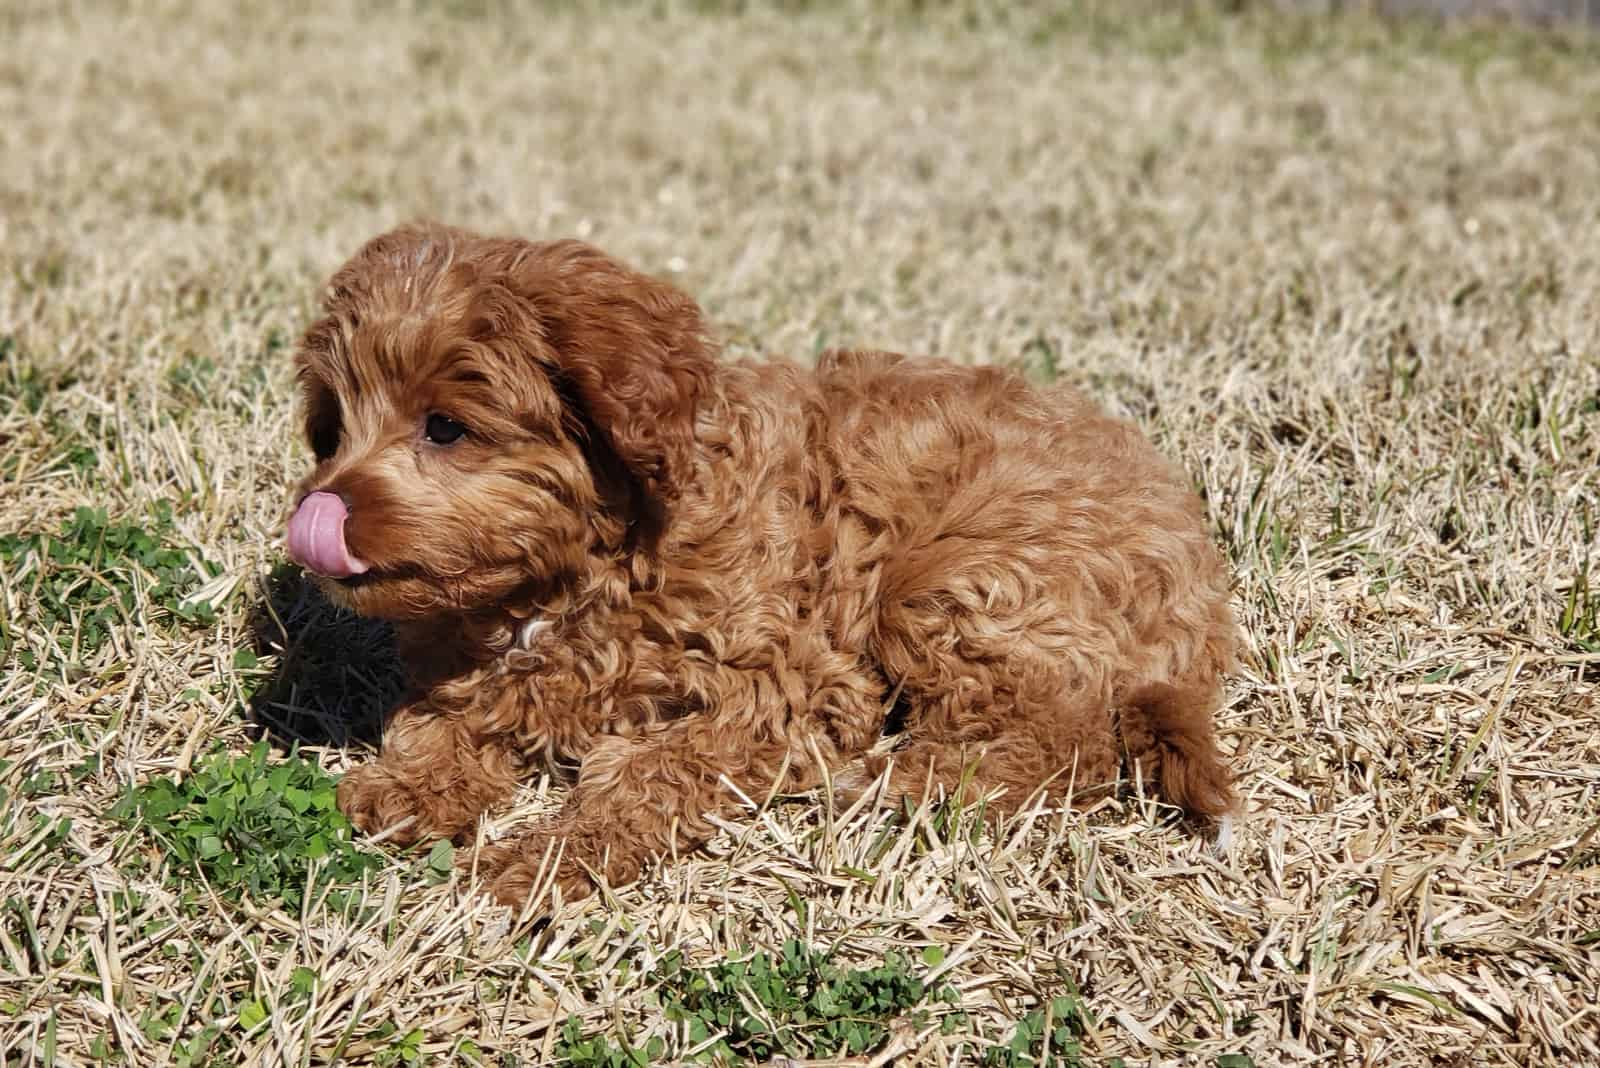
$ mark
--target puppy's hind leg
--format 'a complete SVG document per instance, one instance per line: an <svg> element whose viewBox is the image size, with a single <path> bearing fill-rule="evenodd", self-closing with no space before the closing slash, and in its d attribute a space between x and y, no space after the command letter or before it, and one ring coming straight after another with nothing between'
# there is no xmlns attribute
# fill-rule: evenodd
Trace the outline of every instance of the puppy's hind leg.
<svg viewBox="0 0 1600 1068"><path fill-rule="evenodd" d="M1185 684L1151 683L1136 688L1120 702L1121 738L1131 760L1163 799L1195 815L1224 818L1238 806L1230 775L1216 747L1213 716L1220 699L1216 686L1195 682Z"/></svg>
<svg viewBox="0 0 1600 1068"><path fill-rule="evenodd" d="M1115 738L1107 710L1096 703L1074 702L1043 680L1024 686L960 687L955 695L909 701L909 727L902 745L888 757L871 758L862 771L843 775L836 781L847 798L857 795L892 762L887 795L919 803L926 794L951 796L960 791L962 802L971 804L986 796L988 810L996 814L1012 813L1040 799L1052 803L1069 797L1078 804L1102 797L1116 777L1118 759Z"/></svg>

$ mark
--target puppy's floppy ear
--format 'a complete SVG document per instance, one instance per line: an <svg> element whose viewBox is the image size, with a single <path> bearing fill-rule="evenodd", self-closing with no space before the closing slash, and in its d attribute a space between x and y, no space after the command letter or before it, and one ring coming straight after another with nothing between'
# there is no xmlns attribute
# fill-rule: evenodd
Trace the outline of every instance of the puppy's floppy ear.
<svg viewBox="0 0 1600 1068"><path fill-rule="evenodd" d="M706 333L700 310L693 300L669 284L637 273L581 241L562 241L524 247L512 265L513 288L536 308L544 340L554 354L556 375L622 463L657 498L670 499L678 494L678 482L691 463L696 406L714 371L715 346Z"/></svg>
<svg viewBox="0 0 1600 1068"><path fill-rule="evenodd" d="M337 451L342 436L341 415L337 398L327 384L310 371L303 371L300 376L302 393L304 400L304 427L307 441L319 462L326 461Z"/></svg>
<svg viewBox="0 0 1600 1068"><path fill-rule="evenodd" d="M304 415L303 427L306 439L318 461L325 461L336 452L343 434L342 417L339 401L330 384L327 374L339 327L330 316L326 316L308 328L295 355L295 369L301 395Z"/></svg>

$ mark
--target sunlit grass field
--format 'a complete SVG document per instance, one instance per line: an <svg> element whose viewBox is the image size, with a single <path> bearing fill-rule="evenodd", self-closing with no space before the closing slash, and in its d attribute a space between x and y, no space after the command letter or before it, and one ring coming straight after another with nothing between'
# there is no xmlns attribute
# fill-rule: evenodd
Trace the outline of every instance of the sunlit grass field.
<svg viewBox="0 0 1600 1068"><path fill-rule="evenodd" d="M1600 81L1600 38L1574 31L1197 9L1175 4L748 5L17 3L0 10L0 1065L628 1065L645 1063L1379 1065L1600 1063ZM995 832L953 806L843 809L824 796L766 799L704 850L534 925L477 897L446 846L402 852L352 839L330 802L336 776L366 755L399 676L383 630L324 606L282 557L288 488L304 469L289 357L327 275L369 235L418 215L529 237L582 236L697 295L732 355L810 359L824 346L855 343L1002 364L1073 382L1148 430L1191 474L1234 568L1248 652L1221 719L1248 812L1223 852L1133 787L1089 812L1038 812ZM561 780L540 781L483 829L494 834L560 804Z"/></svg>

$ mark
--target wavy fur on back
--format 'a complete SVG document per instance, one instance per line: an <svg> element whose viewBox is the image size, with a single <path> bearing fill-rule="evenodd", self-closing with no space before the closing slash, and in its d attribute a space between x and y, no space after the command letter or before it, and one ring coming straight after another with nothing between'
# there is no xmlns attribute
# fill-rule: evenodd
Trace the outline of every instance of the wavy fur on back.
<svg viewBox="0 0 1600 1068"><path fill-rule="evenodd" d="M589 891L594 877L628 882L649 858L693 847L746 797L811 788L828 772L837 789L857 793L885 770L895 793L965 787L1004 812L1037 798L1091 800L1117 781L1123 758L1173 803L1204 816L1226 813L1235 802L1211 723L1236 646L1225 569L1209 538L1199 502L1143 436L1067 388L1036 389L1012 372L861 351L827 352L813 370L786 363L721 363L693 300L577 242L532 243L423 224L377 237L339 271L297 357L315 466L299 490L338 493L349 509L344 538L372 571L323 586L354 610L395 620L416 681L413 696L390 716L379 758L347 776L338 794L345 813L369 832L403 825L399 838L461 837L542 764L577 765L577 781L561 814L526 835L485 848L476 860L500 900L525 902L548 849L562 851L557 883L568 898ZM896 703L905 723L890 760L868 758ZM433 414L466 428L459 440L441 445L426 434Z"/></svg>

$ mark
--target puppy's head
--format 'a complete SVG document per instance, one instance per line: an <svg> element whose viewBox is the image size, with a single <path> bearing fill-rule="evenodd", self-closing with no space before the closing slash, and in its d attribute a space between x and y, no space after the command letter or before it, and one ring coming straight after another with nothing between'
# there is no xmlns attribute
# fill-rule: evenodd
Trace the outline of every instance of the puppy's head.
<svg viewBox="0 0 1600 1068"><path fill-rule="evenodd" d="M322 318L309 329L296 357L314 468L299 486L288 532L288 551L340 602L366 615L405 620L492 607L525 592L536 595L576 573L594 548L615 547L672 501L690 461L696 403L713 369L713 352L696 305L678 290L630 270L587 245L571 241L542 244L485 238L442 226L419 224L369 241L331 280Z"/></svg>

